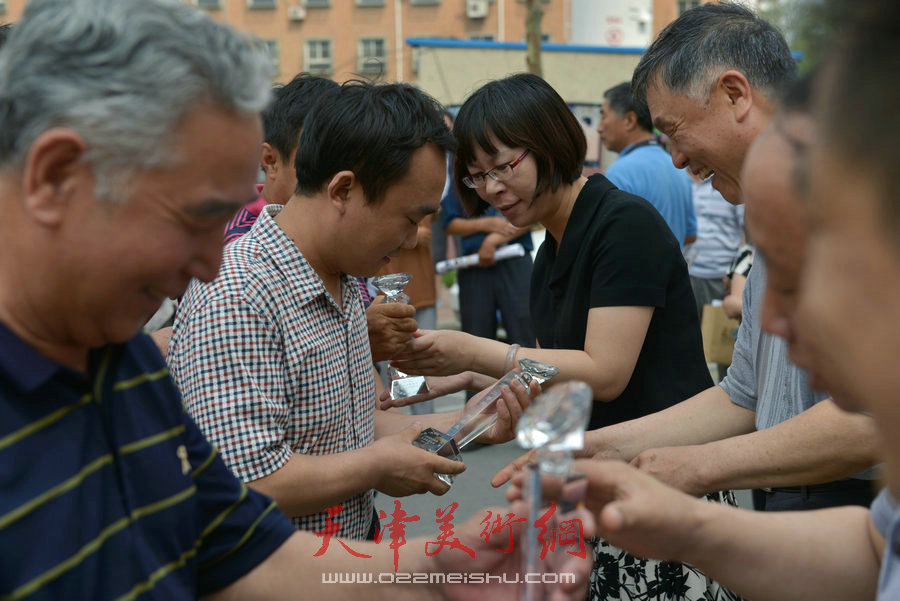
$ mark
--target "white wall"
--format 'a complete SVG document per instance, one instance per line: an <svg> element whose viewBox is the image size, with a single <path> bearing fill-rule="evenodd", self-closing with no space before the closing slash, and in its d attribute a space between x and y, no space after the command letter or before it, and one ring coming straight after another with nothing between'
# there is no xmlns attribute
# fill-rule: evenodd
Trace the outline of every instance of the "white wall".
<svg viewBox="0 0 900 601"><path fill-rule="evenodd" d="M652 40L653 25L652 20L652 0L571 0L571 44L577 44L622 47L647 47Z"/></svg>

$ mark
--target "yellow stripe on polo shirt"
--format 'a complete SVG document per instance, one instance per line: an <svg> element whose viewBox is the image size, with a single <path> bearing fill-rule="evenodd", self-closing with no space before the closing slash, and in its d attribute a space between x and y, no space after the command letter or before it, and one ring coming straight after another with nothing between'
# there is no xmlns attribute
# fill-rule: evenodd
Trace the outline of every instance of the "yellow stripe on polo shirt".
<svg viewBox="0 0 900 601"><path fill-rule="evenodd" d="M163 566L151 573L147 580L134 586L130 591L117 598L113 601L130 601L134 599L139 595L152 589L157 582L172 572L183 567L189 559L195 555L199 547L195 544L194 548L184 551L178 559Z"/></svg>
<svg viewBox="0 0 900 601"><path fill-rule="evenodd" d="M201 533L199 542L205 539L213 531L245 500L248 494L248 489L245 483L241 481L240 484L241 488L241 492L238 499L233 504L223 511L207 525Z"/></svg>
<svg viewBox="0 0 900 601"><path fill-rule="evenodd" d="M111 454L106 454L85 465L79 472L20 506L0 517L0 530L54 499L80 485L88 476L102 468L113 463L113 458Z"/></svg>
<svg viewBox="0 0 900 601"><path fill-rule="evenodd" d="M206 537L228 517L247 497L248 487L241 481L241 493L237 501L217 516L204 530L194 544L193 548L185 551L178 559L152 572L147 580L134 586L129 592L115 599L114 601L131 601L139 595L153 588L158 581L173 571L184 566L187 560L195 555Z"/></svg>
<svg viewBox="0 0 900 601"><path fill-rule="evenodd" d="M110 453L96 459L82 468L79 472L22 505L4 515L0 516L0 530L43 505L78 486L90 475L106 465L112 464L114 458ZM179 435L186 429L183 424L137 441L124 445L119 449L119 453L123 455L137 451L154 445Z"/></svg>
<svg viewBox="0 0 900 601"><path fill-rule="evenodd" d="M175 437L181 434L186 430L183 424L169 429L139 440L124 445L119 448L119 453L123 455L138 451Z"/></svg>
<svg viewBox="0 0 900 601"><path fill-rule="evenodd" d="M135 387L145 382L152 382L166 377L169 373L168 367L165 367L153 373L144 373L132 378L118 382L113 385L113 390L117 392Z"/></svg>
<svg viewBox="0 0 900 601"><path fill-rule="evenodd" d="M86 405L92 400L92 394L86 394L77 402L61 408L41 418L40 418L17 430L0 438L0 451L55 423L77 409Z"/></svg>
<svg viewBox="0 0 900 601"><path fill-rule="evenodd" d="M123 517L104 528L96 538L86 544L70 557L4 596L0 596L0 601L15 601L32 594L44 586L80 564L90 555L97 551L107 539L126 528L136 520L178 504L193 496L196 492L196 486L192 485L182 491L164 499L136 509L127 517Z"/></svg>
<svg viewBox="0 0 900 601"><path fill-rule="evenodd" d="M206 569L222 561L237 551L249 540L259 523L273 510L277 507L276 503L273 501L254 521L236 545L217 558L211 560L200 566L200 569Z"/></svg>
<svg viewBox="0 0 900 601"><path fill-rule="evenodd" d="M211 452L208 458L199 466L193 471L191 473L192 478L196 478L211 465L214 460L218 454L217 448L215 445L211 445Z"/></svg>

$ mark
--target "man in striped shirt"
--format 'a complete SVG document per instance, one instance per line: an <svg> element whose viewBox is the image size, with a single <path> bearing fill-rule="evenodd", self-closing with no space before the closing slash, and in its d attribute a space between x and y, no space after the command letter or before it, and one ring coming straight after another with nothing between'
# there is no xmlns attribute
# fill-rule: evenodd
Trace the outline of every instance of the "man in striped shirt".
<svg viewBox="0 0 900 601"><path fill-rule="evenodd" d="M148 336L134 334L165 297L181 295L192 276L208 282L216 276L222 251L222 229L228 218L252 197L260 138L259 112L268 100L269 61L259 44L215 23L191 6L176 0L32 0L0 57L0 205L5 216L0 227L0 527L0 599L190 599L205 595L221 599L444 598L462 594L451 586L325 586L321 573L352 570L390 571L394 560L388 546L358 545L372 559L351 561L336 553L310 560L322 542L310 533L297 533L271 500L247 488L234 477L185 412L162 358ZM496 571L511 566L499 545L479 544L477 522L458 534L479 551L478 562L446 554L442 557L409 556L408 571Z"/></svg>

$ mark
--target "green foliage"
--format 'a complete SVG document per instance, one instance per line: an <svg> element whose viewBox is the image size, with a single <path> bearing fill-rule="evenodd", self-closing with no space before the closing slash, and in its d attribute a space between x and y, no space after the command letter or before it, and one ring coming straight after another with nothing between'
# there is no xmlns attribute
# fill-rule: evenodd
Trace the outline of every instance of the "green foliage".
<svg viewBox="0 0 900 601"><path fill-rule="evenodd" d="M781 29L792 50L801 52L803 57L799 64L800 72L804 73L816 67L828 52L836 37L840 34L841 24L846 21L849 2L820 0L777 0L769 3L760 11L760 15Z"/></svg>
<svg viewBox="0 0 900 601"><path fill-rule="evenodd" d="M443 285L449 289L456 282L457 276L457 270L452 270L445 273L441 276Z"/></svg>

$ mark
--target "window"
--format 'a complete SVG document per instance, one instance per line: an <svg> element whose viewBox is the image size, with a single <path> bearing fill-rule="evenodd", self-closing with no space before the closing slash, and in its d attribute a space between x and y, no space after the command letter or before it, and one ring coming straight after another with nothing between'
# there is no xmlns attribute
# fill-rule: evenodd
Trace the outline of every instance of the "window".
<svg viewBox="0 0 900 601"><path fill-rule="evenodd" d="M330 7L332 1L328 0L304 0L304 3L307 8L325 8Z"/></svg>
<svg viewBox="0 0 900 601"><path fill-rule="evenodd" d="M307 39L305 43L304 70L313 74L330 74L333 70L333 66L332 47L331 40L319 39Z"/></svg>
<svg viewBox="0 0 900 601"><path fill-rule="evenodd" d="M386 51L384 38L360 38L358 45L358 60L357 69L360 73L369 74L382 74L385 70Z"/></svg>
<svg viewBox="0 0 900 601"><path fill-rule="evenodd" d="M194 0L194 3L197 7L210 10L214 10L221 9L221 0Z"/></svg>
<svg viewBox="0 0 900 601"><path fill-rule="evenodd" d="M440 4L440 0L411 0L411 4L414 5L438 5Z"/></svg>
<svg viewBox="0 0 900 601"><path fill-rule="evenodd" d="M247 0L247 4L249 8L254 9L272 9L276 8L276 0Z"/></svg>
<svg viewBox="0 0 900 601"><path fill-rule="evenodd" d="M689 9L694 8L698 6L702 3L701 0L678 0L678 14L680 15Z"/></svg>
<svg viewBox="0 0 900 601"><path fill-rule="evenodd" d="M356 0L357 6L364 7L383 7L385 3L384 4L384 0Z"/></svg>
<svg viewBox="0 0 900 601"><path fill-rule="evenodd" d="M493 42L495 38L493 35L487 34L477 34L469 36L469 40L474 41L478 41Z"/></svg>
<svg viewBox="0 0 900 601"><path fill-rule="evenodd" d="M272 61L273 73L277 76L280 72L280 62L278 41L273 39L269 39L264 41L268 53Z"/></svg>
<svg viewBox="0 0 900 601"><path fill-rule="evenodd" d="M0 14L5 14L7 11L7 4L6 0L0 0Z"/></svg>

